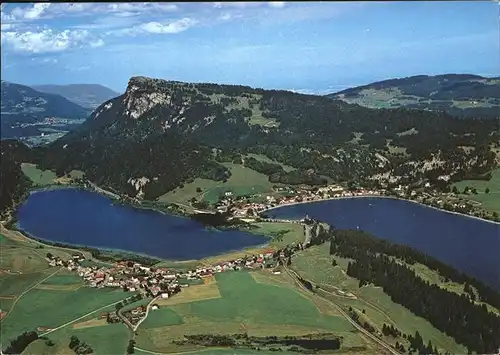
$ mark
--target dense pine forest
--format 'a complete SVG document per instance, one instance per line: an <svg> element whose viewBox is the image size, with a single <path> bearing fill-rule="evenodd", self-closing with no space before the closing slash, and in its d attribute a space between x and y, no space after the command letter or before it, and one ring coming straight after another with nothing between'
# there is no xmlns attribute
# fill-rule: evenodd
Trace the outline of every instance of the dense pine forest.
<svg viewBox="0 0 500 355"><path fill-rule="evenodd" d="M394 302L401 304L415 314L428 320L438 329L449 335L472 351L479 353L495 353L500 346L500 316L489 311L485 305L474 304L475 295L460 295L423 280L405 264L421 263L439 272L441 276L452 281L464 283L468 289L472 286L476 289L480 300L488 303L495 307L500 309L500 294L478 281L462 274L446 265L409 247L393 244L384 240L378 239L362 231L356 230L333 230L330 234L330 253L355 260L348 264L347 274L360 280L360 285L371 284L382 287Z"/></svg>
<svg viewBox="0 0 500 355"><path fill-rule="evenodd" d="M17 203L21 202L27 194L32 184L30 180L25 176L21 170L20 163L23 157L29 152L27 147L16 141L2 140L0 144L0 162L1 166L0 171L0 214L3 214L9 211Z"/></svg>

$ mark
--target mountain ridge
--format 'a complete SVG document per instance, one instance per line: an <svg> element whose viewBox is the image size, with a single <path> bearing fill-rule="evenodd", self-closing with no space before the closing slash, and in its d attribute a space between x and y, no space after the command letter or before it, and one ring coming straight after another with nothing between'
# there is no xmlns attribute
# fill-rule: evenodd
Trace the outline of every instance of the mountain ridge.
<svg viewBox="0 0 500 355"><path fill-rule="evenodd" d="M444 187L450 181L469 176L481 176L489 172L496 159L489 146L498 142L498 120L460 120L445 113L403 109L375 110L319 96L299 94L281 90L265 90L236 85L197 84L142 77L131 77L124 94L102 103L79 128L45 148L37 149L41 167L63 174L72 169L82 170L95 183L137 197L153 199L199 177L215 180L226 180L230 173L220 162L252 163L242 161L243 154L252 153L265 155L276 161L297 168L291 172L286 172L277 164L252 165L254 169L269 176L270 182L281 183L320 185L327 183L325 177L338 181L357 181L367 185L408 183L420 185L427 181ZM133 181L143 181L139 189Z"/></svg>
<svg viewBox="0 0 500 355"><path fill-rule="evenodd" d="M500 77L485 77L473 74L443 74L441 75L421 75L384 80L356 87L350 88L326 95L327 97L361 105L370 108L397 108L402 107L414 109L421 109L438 111L443 110L453 115L463 117L477 117L500 118Z"/></svg>
<svg viewBox="0 0 500 355"><path fill-rule="evenodd" d="M36 90L28 86L1 80L1 106L2 114L31 114L39 117L46 116L50 116L74 118L80 118L88 114L88 110L58 94L46 93ZM27 103L33 105L27 107Z"/></svg>
<svg viewBox="0 0 500 355"><path fill-rule="evenodd" d="M73 102L83 107L87 108L94 109L104 102L121 94L101 84L71 84L65 85L45 84L43 85L33 85L31 87L38 91L60 95Z"/></svg>

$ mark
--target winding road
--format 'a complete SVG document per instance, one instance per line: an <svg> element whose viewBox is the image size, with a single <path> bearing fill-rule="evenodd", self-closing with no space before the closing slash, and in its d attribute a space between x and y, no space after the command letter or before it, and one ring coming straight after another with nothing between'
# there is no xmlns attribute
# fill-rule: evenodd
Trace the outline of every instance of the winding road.
<svg viewBox="0 0 500 355"><path fill-rule="evenodd" d="M135 335L135 332L139 327L142 322L146 319L149 313L152 303L156 301L160 296L157 296L154 298L147 304L146 309L146 313L144 317L134 326L133 327L132 329L134 332Z"/></svg>

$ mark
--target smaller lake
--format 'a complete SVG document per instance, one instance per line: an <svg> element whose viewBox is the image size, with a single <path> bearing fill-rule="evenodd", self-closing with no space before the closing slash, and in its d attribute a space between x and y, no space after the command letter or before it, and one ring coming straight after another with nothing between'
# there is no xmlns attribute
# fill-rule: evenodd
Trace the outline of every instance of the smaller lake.
<svg viewBox="0 0 500 355"><path fill-rule="evenodd" d="M500 225L494 223L442 211L407 201L387 198L367 197L323 201L286 206L268 211L266 215L276 218L299 219L306 215L334 226L340 229L360 229L368 232L378 237L395 243L408 245L445 263L453 266L460 271L477 278L495 288L500 290Z"/></svg>
<svg viewBox="0 0 500 355"><path fill-rule="evenodd" d="M203 258L267 243L269 238L245 232L235 231L219 231L207 228L200 223L191 219L174 216L150 210L139 209L124 205L114 205L112 200L95 192L69 188L34 192L18 210L17 217L21 229L35 237L49 241L139 253L171 260L187 260Z"/></svg>

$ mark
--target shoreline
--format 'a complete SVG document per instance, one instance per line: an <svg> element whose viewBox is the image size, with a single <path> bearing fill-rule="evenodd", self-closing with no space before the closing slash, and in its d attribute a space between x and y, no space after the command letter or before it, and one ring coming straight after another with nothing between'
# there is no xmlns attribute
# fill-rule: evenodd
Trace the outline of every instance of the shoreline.
<svg viewBox="0 0 500 355"><path fill-rule="evenodd" d="M460 212L450 211L440 208L432 206L419 202L403 198L391 196L379 195L360 195L358 196L352 196L336 197L311 201L305 201L283 204L260 211L259 213L265 213L272 210L289 206L312 203L317 203L334 200L338 200L358 198L382 198L391 199L409 202L422 206L444 212L478 220L489 223L495 224L500 226L500 222L490 220L479 217L466 214Z"/></svg>
<svg viewBox="0 0 500 355"><path fill-rule="evenodd" d="M49 240L37 237L29 232L21 228L18 221L9 228L2 224L2 227L9 231L20 233L24 238L46 247L61 248L75 252L83 252L90 253L91 257L99 262L110 263L115 263L118 259L131 260L138 258L143 258L146 260L155 261L152 266L163 263L184 264L195 263L202 264L205 259L223 258L224 256L242 252L253 249L263 249L268 248L273 237L261 234L255 234L266 239L266 241L255 244L245 246L245 247L227 250L213 255L209 255L193 259L170 259L138 252L125 250L78 244L73 244L65 242ZM101 259L99 256L94 256L93 251L98 253L105 258ZM245 230L235 229L239 232L251 233ZM224 230L216 230L220 232L224 232Z"/></svg>

